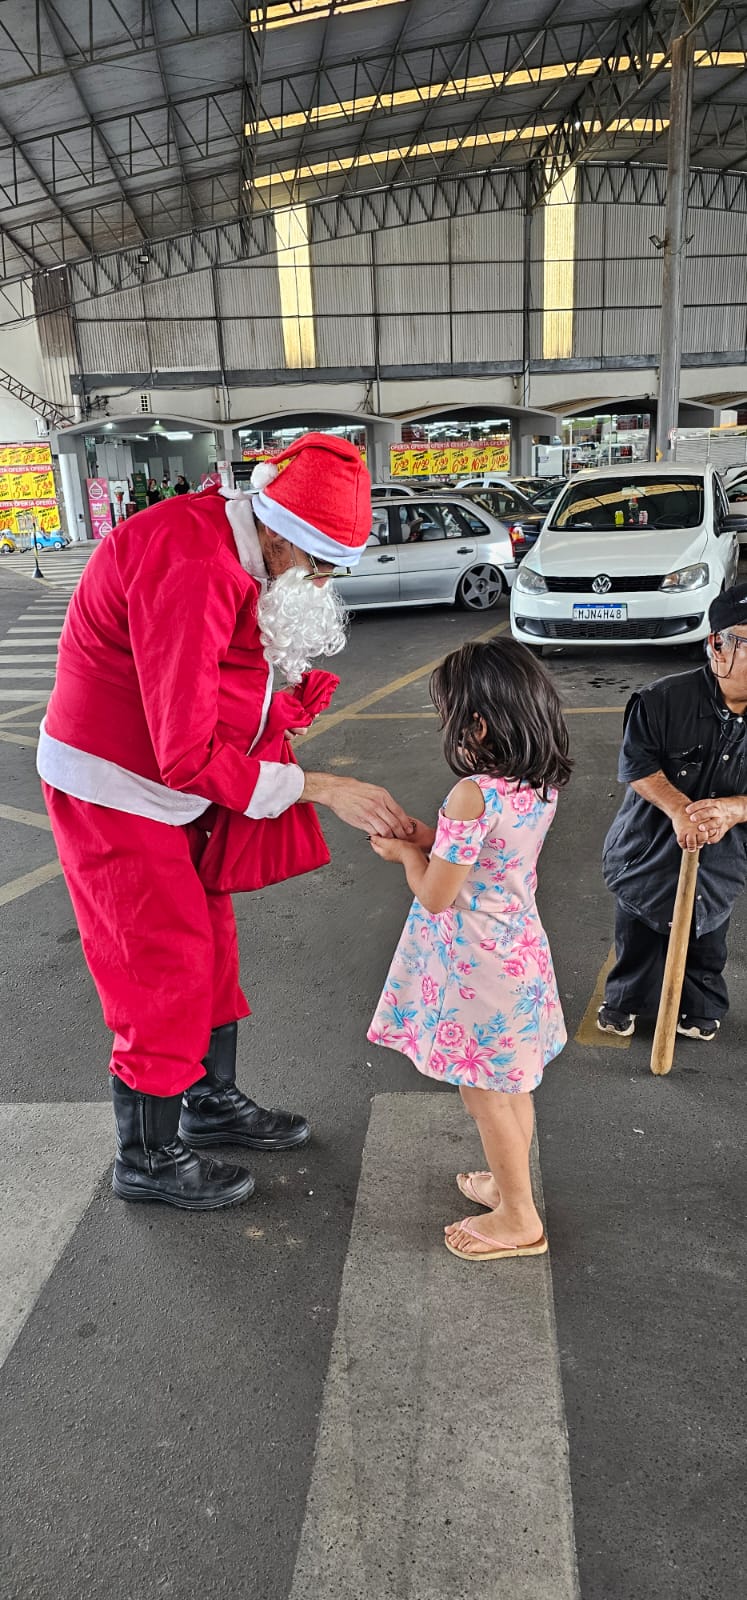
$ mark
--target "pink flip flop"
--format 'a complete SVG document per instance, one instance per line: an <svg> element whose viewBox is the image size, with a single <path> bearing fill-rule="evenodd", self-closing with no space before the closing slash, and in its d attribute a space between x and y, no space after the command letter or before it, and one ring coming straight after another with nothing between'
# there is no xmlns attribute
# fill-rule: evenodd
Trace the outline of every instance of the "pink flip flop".
<svg viewBox="0 0 747 1600"><path fill-rule="evenodd" d="M447 1237L443 1240L448 1251L459 1258L470 1262L542 1255L548 1251L548 1242L544 1233L536 1242L526 1245L512 1245L497 1241L478 1231L474 1226L472 1219L467 1218L457 1225L475 1241L488 1245L490 1249L476 1254L461 1250L450 1243Z"/></svg>
<svg viewBox="0 0 747 1600"><path fill-rule="evenodd" d="M456 1183L459 1190L464 1197L487 1210L494 1209L478 1195L474 1187L473 1180L474 1176L492 1176L489 1172L469 1173L458 1173L456 1177Z"/></svg>

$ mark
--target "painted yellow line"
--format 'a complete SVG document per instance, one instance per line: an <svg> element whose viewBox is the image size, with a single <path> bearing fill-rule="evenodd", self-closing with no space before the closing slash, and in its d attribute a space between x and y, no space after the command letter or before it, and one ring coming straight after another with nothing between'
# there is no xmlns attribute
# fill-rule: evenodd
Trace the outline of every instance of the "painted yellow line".
<svg viewBox="0 0 747 1600"><path fill-rule="evenodd" d="M28 748L33 746L37 742L38 736L38 728L32 733L24 735L7 731L0 729L0 741L19 745Z"/></svg>
<svg viewBox="0 0 747 1600"><path fill-rule="evenodd" d="M4 885L0 885L0 906L6 905L60 875L62 870L58 861L52 861Z"/></svg>
<svg viewBox="0 0 747 1600"><path fill-rule="evenodd" d="M575 1042L582 1045L603 1048L625 1049L630 1047L632 1037L620 1038L613 1034L602 1033L597 1026L597 1013L603 1002L605 981L615 959L615 949L613 944L598 975L595 987L585 1013L575 1036Z"/></svg>
<svg viewBox="0 0 747 1600"><path fill-rule="evenodd" d="M38 710L44 709L47 704L47 699L41 700L34 700L11 710L0 713L0 723L12 722Z"/></svg>
<svg viewBox="0 0 747 1600"><path fill-rule="evenodd" d="M625 711L625 704L615 706L570 707L563 707L563 716L584 715L609 714L619 714Z"/></svg>
<svg viewBox="0 0 747 1600"><path fill-rule="evenodd" d="M378 689L343 708L336 712L321 716L313 728L297 740L297 747L303 747L311 740L327 732L333 727L356 717L359 712L431 674L443 659L443 653L421 667L390 681ZM508 620L475 637L475 642L483 642L507 632L509 627Z"/></svg>
<svg viewBox="0 0 747 1600"><path fill-rule="evenodd" d="M413 712L363 712L351 714L351 721L392 720L408 720L431 719L438 714L434 710ZM623 712L624 706L617 707L586 707L564 708L564 716L603 714Z"/></svg>
<svg viewBox="0 0 747 1600"><path fill-rule="evenodd" d="M6 805L0 804L0 819L42 829L50 832L50 822L46 813L40 813Z"/></svg>

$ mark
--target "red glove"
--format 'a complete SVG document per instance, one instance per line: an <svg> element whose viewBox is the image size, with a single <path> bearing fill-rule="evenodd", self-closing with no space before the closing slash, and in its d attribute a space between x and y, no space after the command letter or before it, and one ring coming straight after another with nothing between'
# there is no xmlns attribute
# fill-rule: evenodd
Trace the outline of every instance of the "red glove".
<svg viewBox="0 0 747 1600"><path fill-rule="evenodd" d="M265 747L267 742L288 731L302 730L310 727L317 716L327 709L340 682L339 678L330 672L314 669L304 675L299 685L291 689L281 691L274 695L271 702L266 727L254 753Z"/></svg>

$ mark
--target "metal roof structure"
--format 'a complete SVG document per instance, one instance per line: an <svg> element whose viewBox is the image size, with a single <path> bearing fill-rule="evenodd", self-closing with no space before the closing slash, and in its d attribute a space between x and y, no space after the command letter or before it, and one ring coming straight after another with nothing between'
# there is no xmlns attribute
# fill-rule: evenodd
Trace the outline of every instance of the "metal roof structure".
<svg viewBox="0 0 747 1600"><path fill-rule="evenodd" d="M301 203L338 201L340 217L351 198L505 167L526 168L529 204L536 204L567 167L584 161L665 165L668 118L668 64L673 36L697 25L692 166L742 173L747 165L747 0L461 0L260 0L252 6L241 0L5 0L0 7L0 282L134 249L238 226L242 242L232 253L251 255L252 231L263 213ZM747 208L747 189L739 188L741 210Z"/></svg>

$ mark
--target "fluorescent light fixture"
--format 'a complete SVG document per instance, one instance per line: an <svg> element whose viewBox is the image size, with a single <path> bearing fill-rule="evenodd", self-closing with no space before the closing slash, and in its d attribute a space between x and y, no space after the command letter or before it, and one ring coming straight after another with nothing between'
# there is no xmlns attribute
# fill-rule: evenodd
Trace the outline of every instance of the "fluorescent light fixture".
<svg viewBox="0 0 747 1600"><path fill-rule="evenodd" d="M186 431L172 431L164 430L164 436L168 441L187 440L193 440L193 433Z"/></svg>

